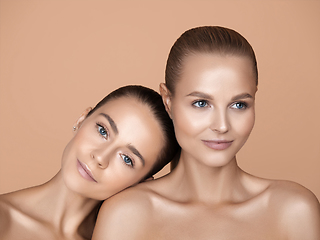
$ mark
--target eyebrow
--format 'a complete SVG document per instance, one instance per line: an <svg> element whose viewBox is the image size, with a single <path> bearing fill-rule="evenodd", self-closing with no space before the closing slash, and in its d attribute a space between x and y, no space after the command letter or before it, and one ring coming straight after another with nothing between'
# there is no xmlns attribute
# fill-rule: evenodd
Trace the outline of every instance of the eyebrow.
<svg viewBox="0 0 320 240"><path fill-rule="evenodd" d="M113 131L117 136L119 132L118 133L118 129L117 126L112 118L108 115L104 113L100 113L99 115L101 115L105 117L108 121Z"/></svg>
<svg viewBox="0 0 320 240"><path fill-rule="evenodd" d="M251 98L252 100L253 96L247 93L245 93L237 95L232 98L232 101L234 101L242 99Z"/></svg>
<svg viewBox="0 0 320 240"><path fill-rule="evenodd" d="M197 91L193 92L187 95L188 96L193 96L205 99L212 100L213 100L213 97L212 97L208 94L201 92L200 92ZM242 99L251 98L252 100L253 96L247 93L243 93L235 96L230 100L234 101Z"/></svg>
<svg viewBox="0 0 320 240"><path fill-rule="evenodd" d="M185 96L192 96L196 97L203 98L211 100L213 99L210 95L202 92L195 91Z"/></svg>
<svg viewBox="0 0 320 240"><path fill-rule="evenodd" d="M127 145L127 146L136 156L140 158L141 161L143 166L145 166L145 161L143 157L140 153L135 147L131 145Z"/></svg>

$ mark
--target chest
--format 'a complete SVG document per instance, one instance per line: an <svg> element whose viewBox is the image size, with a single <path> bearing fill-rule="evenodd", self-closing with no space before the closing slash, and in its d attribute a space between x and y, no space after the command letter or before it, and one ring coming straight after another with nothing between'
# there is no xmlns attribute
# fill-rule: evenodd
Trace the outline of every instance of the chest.
<svg viewBox="0 0 320 240"><path fill-rule="evenodd" d="M22 214L14 214L14 215L9 222L8 227L4 234L6 235L4 239L9 240L17 240L21 239L26 240L35 240L39 239L54 240L71 240L69 239L78 240L83 240L83 238L76 236L67 236L63 235L57 231L54 230L50 225L36 220Z"/></svg>
<svg viewBox="0 0 320 240"><path fill-rule="evenodd" d="M244 239L282 239L277 222L274 218L274 214L262 206L258 209L254 206L247 207L243 206L221 207L217 208L201 206L182 206L178 207L168 206L168 208L162 210L156 214L158 216L156 222L153 226L156 226L153 232L153 236L159 236L158 239L164 239L168 240L173 239L200 239L213 239L215 240L226 239L230 240L235 239L239 240Z"/></svg>

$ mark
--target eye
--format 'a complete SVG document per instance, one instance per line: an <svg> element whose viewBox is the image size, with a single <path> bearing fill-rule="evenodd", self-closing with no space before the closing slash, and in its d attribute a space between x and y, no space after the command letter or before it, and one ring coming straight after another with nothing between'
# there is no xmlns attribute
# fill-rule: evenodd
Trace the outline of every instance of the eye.
<svg viewBox="0 0 320 240"><path fill-rule="evenodd" d="M242 110L247 108L247 104L243 102L238 102L234 103L231 107L232 108Z"/></svg>
<svg viewBox="0 0 320 240"><path fill-rule="evenodd" d="M97 123L97 130L100 135L105 138L109 137L108 136L108 133L104 126L102 126L102 125Z"/></svg>
<svg viewBox="0 0 320 240"><path fill-rule="evenodd" d="M207 101L203 100L197 100L199 101L195 101L193 104L193 106L200 108L204 108L204 107L208 106L208 105Z"/></svg>
<svg viewBox="0 0 320 240"><path fill-rule="evenodd" d="M123 160L124 163L129 166L132 167L134 166L133 162L130 157L129 157L126 155L122 154L120 155Z"/></svg>

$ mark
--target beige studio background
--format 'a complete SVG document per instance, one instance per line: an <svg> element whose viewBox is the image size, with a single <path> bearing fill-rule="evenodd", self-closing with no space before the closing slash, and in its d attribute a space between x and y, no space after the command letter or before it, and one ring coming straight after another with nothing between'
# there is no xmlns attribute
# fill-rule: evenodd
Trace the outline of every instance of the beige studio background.
<svg viewBox="0 0 320 240"><path fill-rule="evenodd" d="M259 71L259 88L256 105L257 113L256 125L251 137L238 156L239 165L250 173L263 177L296 181L310 189L320 198L320 22L320 1L304 0L215 0L144 0L122 0L116 1L100 0L0 0L0 194L43 183L51 178L60 169L60 159L65 146L72 136L72 124L86 107L94 105L110 91L127 84L142 84L157 90L159 83L163 81L166 58L172 44L181 33L189 28L204 25L219 25L235 29L245 36L253 46L257 55ZM165 169L161 175L169 170Z"/></svg>

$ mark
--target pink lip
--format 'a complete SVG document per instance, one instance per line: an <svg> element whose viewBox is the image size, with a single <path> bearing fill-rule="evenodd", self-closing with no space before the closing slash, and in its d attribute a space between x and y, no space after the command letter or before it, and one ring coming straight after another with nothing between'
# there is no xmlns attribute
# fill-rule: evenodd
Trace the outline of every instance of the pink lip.
<svg viewBox="0 0 320 240"><path fill-rule="evenodd" d="M205 145L210 148L216 150L224 150L231 146L233 142L234 141L220 140L213 140L205 141L207 140L202 140Z"/></svg>
<svg viewBox="0 0 320 240"><path fill-rule="evenodd" d="M86 164L83 163L78 160L77 161L77 168L81 176L86 179L90 181L92 181L97 182L94 178L92 174L90 169L88 168Z"/></svg>

